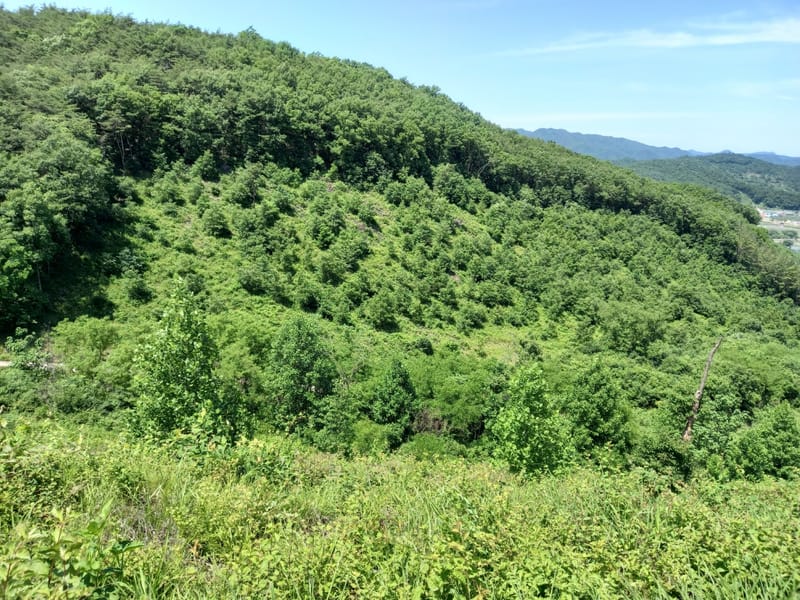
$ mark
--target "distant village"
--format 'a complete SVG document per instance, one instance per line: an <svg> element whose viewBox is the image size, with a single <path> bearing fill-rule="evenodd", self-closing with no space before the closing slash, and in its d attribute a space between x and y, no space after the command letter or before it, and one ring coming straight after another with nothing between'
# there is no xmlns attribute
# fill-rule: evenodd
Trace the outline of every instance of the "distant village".
<svg viewBox="0 0 800 600"><path fill-rule="evenodd" d="M796 252L800 252L800 211L777 209L764 209L758 208L761 219L761 225L769 231L770 235L777 243L781 243Z"/></svg>
<svg viewBox="0 0 800 600"><path fill-rule="evenodd" d="M763 221L764 220L769 220L778 223L784 223L790 225L795 225L800 226L800 211L772 209L760 209L759 207L758 211Z"/></svg>

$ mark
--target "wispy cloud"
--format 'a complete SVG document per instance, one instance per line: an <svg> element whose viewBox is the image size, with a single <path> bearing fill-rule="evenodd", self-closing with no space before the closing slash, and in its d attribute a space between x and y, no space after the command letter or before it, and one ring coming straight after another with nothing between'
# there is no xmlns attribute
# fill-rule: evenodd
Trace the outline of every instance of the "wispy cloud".
<svg viewBox="0 0 800 600"><path fill-rule="evenodd" d="M727 46L762 43L785 44L800 44L800 18L786 18L777 20L743 23L727 22L695 24L682 31L657 31L650 29L642 29L619 32L597 32L566 38L550 44L519 49L512 49L497 54L503 56L524 56L574 52L605 48L652 48L671 49L710 46Z"/></svg>

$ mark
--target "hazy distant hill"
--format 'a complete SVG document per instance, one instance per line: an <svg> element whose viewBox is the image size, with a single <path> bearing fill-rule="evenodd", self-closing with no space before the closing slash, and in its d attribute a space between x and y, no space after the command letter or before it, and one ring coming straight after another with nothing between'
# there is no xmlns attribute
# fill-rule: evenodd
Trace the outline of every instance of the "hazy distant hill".
<svg viewBox="0 0 800 600"><path fill-rule="evenodd" d="M747 156L774 164L788 166L800 166L800 157L793 157L778 155L771 152L758 152L754 153L748 153Z"/></svg>
<svg viewBox="0 0 800 600"><path fill-rule="evenodd" d="M707 156L707 153L677 148L652 146L624 138L571 132L561 129L540 128L533 132L522 129L515 130L525 136L554 142L575 152L592 156L599 159L613 161L624 161L628 160L641 161L671 159L687 156ZM800 157L794 157L779 155L772 152L755 152L742 155L778 165L789 166L800 166Z"/></svg>
<svg viewBox="0 0 800 600"><path fill-rule="evenodd" d="M665 181L697 184L709 187L742 200L750 200L755 203L773 207L792 209L800 209L800 166L789 166L774 164L748 156L731 153L723 153L706 156L684 157L667 160L639 161L631 160L620 163L639 174L654 179Z"/></svg>
<svg viewBox="0 0 800 600"><path fill-rule="evenodd" d="M659 147L651 146L624 138L591 134L575 133L560 129L541 128L532 132L522 129L516 130L526 136L554 142L578 153L585 154L604 160L614 161L627 159L632 160L645 160L670 159L685 156L692 156L702 154L695 151L677 148Z"/></svg>

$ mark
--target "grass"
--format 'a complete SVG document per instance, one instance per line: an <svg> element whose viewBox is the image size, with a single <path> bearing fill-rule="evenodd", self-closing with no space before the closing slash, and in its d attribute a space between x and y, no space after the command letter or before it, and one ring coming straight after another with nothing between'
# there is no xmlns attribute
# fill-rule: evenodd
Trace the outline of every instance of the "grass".
<svg viewBox="0 0 800 600"><path fill-rule="evenodd" d="M684 485L648 471L605 473L583 469L534 481L517 478L498 466L455 459L421 461L400 455L346 459L313 451L283 437L264 437L233 448L202 447L177 438L171 446L157 447L103 429L46 422L17 422L3 428L4 531L22 523L45 530L52 525L49 508L69 509L68 530L81 531L108 502L112 509L101 538L106 548L114 540L135 540L140 546L127 552L125 568L114 577L114 588L124 596L151 598L230 597L321 598L499 598L530 597L591 598L715 597L789 598L800 591L800 514L797 510L798 481L776 481L719 483L702 478ZM22 560L7 547L3 565ZM43 542L28 540L26 548L34 556ZM100 562L116 558L108 552Z"/></svg>

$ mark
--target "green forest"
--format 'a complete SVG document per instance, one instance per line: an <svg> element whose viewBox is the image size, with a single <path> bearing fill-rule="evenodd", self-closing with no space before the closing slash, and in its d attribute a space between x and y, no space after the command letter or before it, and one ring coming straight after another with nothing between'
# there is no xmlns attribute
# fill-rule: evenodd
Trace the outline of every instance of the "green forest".
<svg viewBox="0 0 800 600"><path fill-rule="evenodd" d="M0 12L0 387L0 598L793 598L800 589L800 259L758 227L759 213L728 196L696 186L656 182L627 170L493 125L434 87L416 86L367 64L307 54L247 30L235 35L44 7Z"/></svg>
<svg viewBox="0 0 800 600"><path fill-rule="evenodd" d="M800 166L793 166L773 164L755 158L732 153L722 153L708 156L683 157L664 160L632 161L619 161L626 167L643 176L660 180L695 184L709 187L747 203L753 203L773 208L800 210Z"/></svg>

